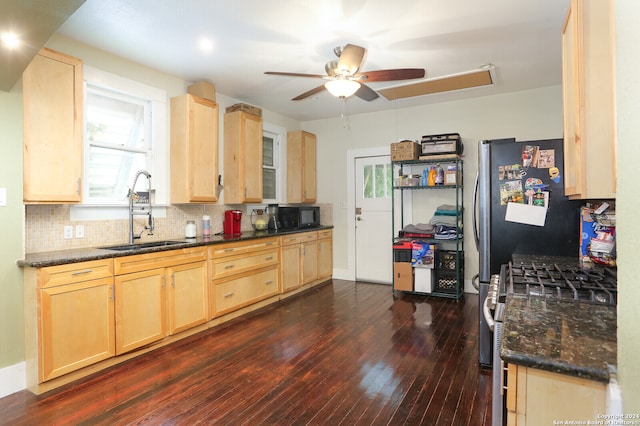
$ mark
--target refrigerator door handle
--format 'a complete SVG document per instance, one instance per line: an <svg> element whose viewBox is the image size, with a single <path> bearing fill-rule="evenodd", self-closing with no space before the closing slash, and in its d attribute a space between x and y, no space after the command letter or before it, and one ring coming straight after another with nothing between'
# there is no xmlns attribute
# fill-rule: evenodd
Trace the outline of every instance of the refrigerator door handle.
<svg viewBox="0 0 640 426"><path fill-rule="evenodd" d="M473 194L472 209L472 218L473 232L476 249L479 249L480 244L479 237L478 227L477 208L478 208L477 203L478 194L479 186L479 170L476 174Z"/></svg>

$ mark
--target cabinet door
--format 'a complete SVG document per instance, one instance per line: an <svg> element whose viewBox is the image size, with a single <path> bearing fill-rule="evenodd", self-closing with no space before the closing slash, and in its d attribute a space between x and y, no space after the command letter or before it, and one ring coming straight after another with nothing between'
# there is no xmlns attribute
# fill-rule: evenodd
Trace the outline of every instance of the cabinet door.
<svg viewBox="0 0 640 426"><path fill-rule="evenodd" d="M302 131L288 132L287 151L287 201L291 203L312 203L316 201L316 135Z"/></svg>
<svg viewBox="0 0 640 426"><path fill-rule="evenodd" d="M318 250L317 241L313 241L311 242L307 242L302 244L302 285L307 284L316 280L318 276Z"/></svg>
<svg viewBox="0 0 640 426"><path fill-rule="evenodd" d="M302 176L304 184L302 195L302 203L314 203L316 199L317 186L316 181L316 136L305 132L303 142L303 165Z"/></svg>
<svg viewBox="0 0 640 426"><path fill-rule="evenodd" d="M584 179L581 174L585 166L582 162L581 148L582 132L580 128L582 109L576 107L580 101L578 96L580 84L580 62L577 56L580 49L578 45L579 39L577 35L577 2L571 2L562 33L563 94L564 158L565 174L564 179L566 195L579 195L581 183Z"/></svg>
<svg viewBox="0 0 640 426"><path fill-rule="evenodd" d="M113 278L109 277L80 283L50 287L39 290L40 306L39 331L39 383L54 378L111 357L115 355Z"/></svg>
<svg viewBox="0 0 640 426"><path fill-rule="evenodd" d="M606 384L576 377L510 364L508 368L507 396L508 424L527 425L535 425L552 424L559 419L596 419L606 411Z"/></svg>
<svg viewBox="0 0 640 426"><path fill-rule="evenodd" d="M203 202L217 202L218 150L218 107L215 102L189 94L185 94L171 99L171 202L176 203Z"/></svg>
<svg viewBox="0 0 640 426"><path fill-rule="evenodd" d="M244 202L262 202L262 191L263 186L262 177L262 119L258 117L248 114L244 114L244 125L246 134L245 139L246 148L244 158L244 185L245 189Z"/></svg>
<svg viewBox="0 0 640 426"><path fill-rule="evenodd" d="M281 274L282 292L284 293L302 286L301 263L301 251L302 249L300 244L293 244L291 245L283 246L281 253Z"/></svg>
<svg viewBox="0 0 640 426"><path fill-rule="evenodd" d="M319 239L317 243L318 249L318 278L322 278L331 277L333 272L332 265L332 239Z"/></svg>
<svg viewBox="0 0 640 426"><path fill-rule="evenodd" d="M54 202L76 203L81 201L83 100L82 91L82 63L79 59L47 49L42 49L23 73L23 125L24 129L23 142L23 197L25 203Z"/></svg>
<svg viewBox="0 0 640 426"><path fill-rule="evenodd" d="M224 159L225 193L224 197L225 203L249 203L262 201L262 118L240 111L225 114L224 123Z"/></svg>
<svg viewBox="0 0 640 426"><path fill-rule="evenodd" d="M116 353L121 354L162 339L166 336L166 310L165 289L166 285L165 268L157 269L123 275L115 277L115 291L116 305L115 309L116 327Z"/></svg>
<svg viewBox="0 0 640 426"><path fill-rule="evenodd" d="M613 2L594 0L572 0L563 31L563 96L565 147L565 194L573 199L615 198L616 188L616 138L614 114L614 49Z"/></svg>
<svg viewBox="0 0 640 426"><path fill-rule="evenodd" d="M207 290L207 273L206 262L195 263L171 267L167 269L167 276L170 282L168 289L169 335L174 334L192 327L206 322L208 313Z"/></svg>

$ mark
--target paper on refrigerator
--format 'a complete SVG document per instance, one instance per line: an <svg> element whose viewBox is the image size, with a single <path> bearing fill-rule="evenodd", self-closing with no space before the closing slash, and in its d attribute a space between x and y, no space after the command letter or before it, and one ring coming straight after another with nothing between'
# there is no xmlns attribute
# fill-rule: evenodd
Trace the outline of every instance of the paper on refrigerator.
<svg viewBox="0 0 640 426"><path fill-rule="evenodd" d="M548 202L544 206L540 206L508 202L505 217L506 221L531 225L544 227L546 219L547 209Z"/></svg>

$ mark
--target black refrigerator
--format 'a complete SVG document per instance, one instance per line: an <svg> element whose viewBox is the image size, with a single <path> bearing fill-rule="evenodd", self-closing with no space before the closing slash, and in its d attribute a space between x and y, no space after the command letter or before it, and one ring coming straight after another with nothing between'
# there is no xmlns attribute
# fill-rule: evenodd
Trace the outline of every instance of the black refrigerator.
<svg viewBox="0 0 640 426"><path fill-rule="evenodd" d="M571 257L578 258L580 236L579 231L579 209L583 202L569 200L564 194L564 172L563 139L554 139L522 142L511 139L485 140L479 141L478 172L474 194L474 232L479 254L479 303L481 308L486 297L491 276L500 272L500 265L510 262L513 254L527 254ZM479 359L481 366L492 367L492 333L485 321L482 307L479 311Z"/></svg>

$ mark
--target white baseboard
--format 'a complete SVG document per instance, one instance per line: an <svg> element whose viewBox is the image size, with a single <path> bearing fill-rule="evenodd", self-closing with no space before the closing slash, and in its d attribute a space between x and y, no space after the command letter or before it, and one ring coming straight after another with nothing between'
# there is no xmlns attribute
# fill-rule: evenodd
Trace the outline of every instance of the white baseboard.
<svg viewBox="0 0 640 426"><path fill-rule="evenodd" d="M351 281L355 281L355 277L354 277L352 272L347 269L342 269L334 268L333 271L333 276L331 276L335 279L338 279Z"/></svg>
<svg viewBox="0 0 640 426"><path fill-rule="evenodd" d="M24 361L17 364L6 367L0 369L0 398L25 389L26 387L26 364Z"/></svg>

